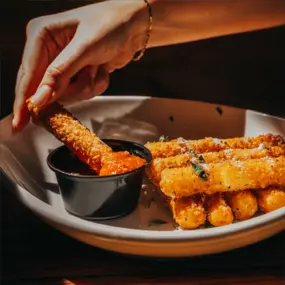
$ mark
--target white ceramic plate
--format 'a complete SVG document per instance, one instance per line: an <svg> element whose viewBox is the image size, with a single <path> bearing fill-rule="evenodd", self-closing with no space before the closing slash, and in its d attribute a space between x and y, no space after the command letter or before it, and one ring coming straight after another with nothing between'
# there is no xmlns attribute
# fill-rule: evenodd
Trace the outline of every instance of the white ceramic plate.
<svg viewBox="0 0 285 285"><path fill-rule="evenodd" d="M172 257L194 256L225 251L251 244L269 237L285 229L285 208L244 221L221 227L200 229L184 231L174 228L173 223L169 214L156 196L152 188L148 185L143 186L140 203L136 211L126 217L111 221L97 222L86 221L66 213L58 191L54 174L47 166L46 159L48 152L61 144L43 129L30 124L22 133L16 136L11 135L11 115L0 122L1 151L1 158L0 165L5 177L9 177L9 188L16 193L20 201L49 224L74 238L91 245L122 253L145 256ZM95 132L102 138L117 138L130 140L142 143L158 139L162 135L167 135L173 138L181 136L185 138L195 139L209 136L221 138L241 136L255 136L261 133L271 133L285 136L285 120L256 112L211 104L180 100L143 97L115 97L103 96L69 108L84 124ZM154 220L164 220L166 224L155 224Z"/></svg>

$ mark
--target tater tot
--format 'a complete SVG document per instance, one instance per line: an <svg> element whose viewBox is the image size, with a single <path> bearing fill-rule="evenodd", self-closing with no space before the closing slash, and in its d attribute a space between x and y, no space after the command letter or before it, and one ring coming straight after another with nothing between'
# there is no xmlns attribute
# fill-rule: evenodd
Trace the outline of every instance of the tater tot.
<svg viewBox="0 0 285 285"><path fill-rule="evenodd" d="M233 222L234 217L231 209L223 197L224 196L220 193L215 193L215 194L207 196L206 208L208 212L207 218L208 222L214 226L221 226L225 225L230 224Z"/></svg>
<svg viewBox="0 0 285 285"><path fill-rule="evenodd" d="M239 220L245 220L250 218L253 217L258 210L258 207L257 200L254 194L250 190L246 190L244 191L238 191L226 193L226 198L234 213L236 219Z"/></svg>
<svg viewBox="0 0 285 285"><path fill-rule="evenodd" d="M256 191L258 204L262 212L267 213L283 207L285 207L285 193L282 189L273 188L271 189L260 190Z"/></svg>
<svg viewBox="0 0 285 285"><path fill-rule="evenodd" d="M170 206L173 213L174 219L175 221L181 228L186 229L194 229L200 226L205 224L207 213L203 205L203 203L202 199L200 195L197 195L189 197L185 197L178 199L172 199L170 202Z"/></svg>

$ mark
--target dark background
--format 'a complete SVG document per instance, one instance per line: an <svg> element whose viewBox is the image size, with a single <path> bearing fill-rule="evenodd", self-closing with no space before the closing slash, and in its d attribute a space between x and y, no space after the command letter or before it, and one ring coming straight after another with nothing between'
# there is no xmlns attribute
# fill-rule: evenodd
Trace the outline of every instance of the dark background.
<svg viewBox="0 0 285 285"><path fill-rule="evenodd" d="M258 110L279 116L285 117L285 25L277 28L243 34L223 37L181 45L164 47L148 50L140 62L132 63L123 69L112 74L110 87L105 93L112 94L149 95L159 97L171 97L205 101L253 109ZM22 52L25 41L25 27L29 19L42 15L58 12L82 5L88 2L80 0L42 1L2 1L0 14L1 30L0 46L1 50L1 119L11 112L14 98L14 86L17 70L19 66Z"/></svg>

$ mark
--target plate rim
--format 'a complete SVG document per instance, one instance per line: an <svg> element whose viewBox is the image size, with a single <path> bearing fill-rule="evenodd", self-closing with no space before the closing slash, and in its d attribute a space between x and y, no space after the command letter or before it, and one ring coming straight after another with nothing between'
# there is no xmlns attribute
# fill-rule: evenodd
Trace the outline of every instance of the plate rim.
<svg viewBox="0 0 285 285"><path fill-rule="evenodd" d="M135 241L162 242L179 242L205 240L224 237L242 233L259 228L267 226L273 223L284 221L284 230L285 228L285 207L276 210L272 212L255 217L248 220L242 221L228 225L203 229L187 230L155 230L133 229L116 226L101 224L95 221L89 221L73 216L69 214L68 217L72 216L72 220L66 217L56 214L51 210L44 209L44 208L40 209L36 204L26 202L26 199L21 199L22 204L23 203L36 214L57 224L87 233L105 238ZM31 196L32 199L39 199L20 186L16 185L17 189L22 192L24 191L26 195ZM42 201L39 202L45 204L45 208L49 207L52 209L52 206L46 204Z"/></svg>

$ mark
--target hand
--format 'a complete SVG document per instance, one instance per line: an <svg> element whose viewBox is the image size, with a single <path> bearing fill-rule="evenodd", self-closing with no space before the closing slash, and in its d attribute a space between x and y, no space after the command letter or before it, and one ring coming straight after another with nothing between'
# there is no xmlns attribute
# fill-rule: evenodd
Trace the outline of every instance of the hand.
<svg viewBox="0 0 285 285"><path fill-rule="evenodd" d="M107 89L109 81L109 73L128 64L137 50L141 49L144 43L148 24L146 7L144 1L109 0L54 15L45 16L32 20L27 27L27 39L20 68L18 74L15 92L13 127L15 131L21 130L28 122L30 117L26 105L26 101L29 96L35 105L42 107L56 100L63 102L71 102L88 99L102 93ZM145 17L135 16L145 12Z"/></svg>

